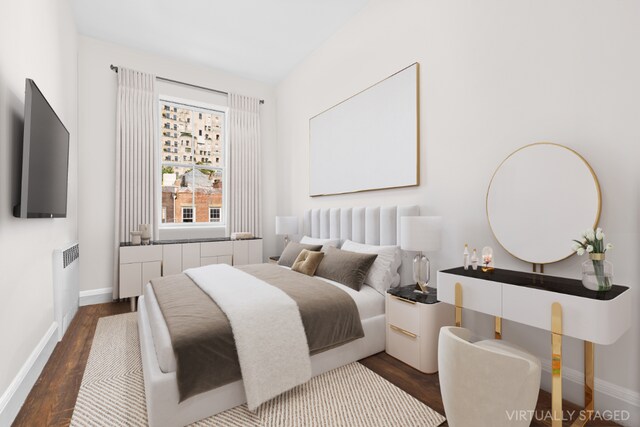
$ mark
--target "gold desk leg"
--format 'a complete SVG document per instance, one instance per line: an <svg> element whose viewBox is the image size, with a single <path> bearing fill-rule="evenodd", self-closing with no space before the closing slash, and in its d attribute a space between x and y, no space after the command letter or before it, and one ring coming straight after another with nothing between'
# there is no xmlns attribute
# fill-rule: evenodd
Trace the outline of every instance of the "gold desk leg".
<svg viewBox="0 0 640 427"><path fill-rule="evenodd" d="M552 305L552 319L551 323L552 339L552 417L552 427L562 427L563 412L562 409L562 306L555 301Z"/></svg>
<svg viewBox="0 0 640 427"><path fill-rule="evenodd" d="M573 422L572 427L582 427L590 420L593 415L594 409L594 355L595 347L594 342L584 341L584 404L585 406L579 417Z"/></svg>
<svg viewBox="0 0 640 427"><path fill-rule="evenodd" d="M498 316L496 316L495 319L495 339L499 340L502 339L502 318Z"/></svg>
<svg viewBox="0 0 640 427"><path fill-rule="evenodd" d="M455 284L455 327L461 327L462 317L462 286L459 282Z"/></svg>

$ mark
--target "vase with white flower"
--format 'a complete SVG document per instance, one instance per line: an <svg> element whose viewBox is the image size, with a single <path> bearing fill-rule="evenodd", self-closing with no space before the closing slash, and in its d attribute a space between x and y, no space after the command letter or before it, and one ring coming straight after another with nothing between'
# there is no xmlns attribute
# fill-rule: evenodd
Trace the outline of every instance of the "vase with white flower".
<svg viewBox="0 0 640 427"><path fill-rule="evenodd" d="M589 259L582 264L582 282L585 287L592 290L601 291L606 291L612 288L613 282L613 265L605 259L605 253L614 247L611 243L605 244L605 235L600 227L595 230L591 229L584 231L580 240L574 240L573 248L579 256L588 253Z"/></svg>

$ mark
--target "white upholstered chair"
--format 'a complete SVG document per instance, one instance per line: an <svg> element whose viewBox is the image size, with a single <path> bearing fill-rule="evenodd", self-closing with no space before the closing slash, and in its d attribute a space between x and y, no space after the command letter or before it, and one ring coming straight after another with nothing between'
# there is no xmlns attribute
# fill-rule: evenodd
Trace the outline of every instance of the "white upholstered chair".
<svg viewBox="0 0 640 427"><path fill-rule="evenodd" d="M517 347L500 340L488 340L470 343L471 331L457 327L442 327L439 336L438 359L440 386L448 425L452 427L475 427L528 426L535 409L540 386L541 368L540 362L536 357Z"/></svg>

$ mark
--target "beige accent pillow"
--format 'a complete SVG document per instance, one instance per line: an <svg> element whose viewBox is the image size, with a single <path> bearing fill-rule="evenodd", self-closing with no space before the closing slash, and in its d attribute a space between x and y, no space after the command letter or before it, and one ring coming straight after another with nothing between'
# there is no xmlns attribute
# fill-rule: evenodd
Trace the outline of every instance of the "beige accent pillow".
<svg viewBox="0 0 640 427"><path fill-rule="evenodd" d="M322 245L312 245L302 244L295 242L289 242L282 253L278 261L278 265L289 267L291 267L296 260L301 251L305 249L312 251L319 251L322 247Z"/></svg>
<svg viewBox="0 0 640 427"><path fill-rule="evenodd" d="M370 269L378 255L376 254L368 254L352 252L339 249L332 247L328 247L320 264L316 270L315 275L343 284L357 291L361 289L363 283Z"/></svg>
<svg viewBox="0 0 640 427"><path fill-rule="evenodd" d="M305 274L309 276L313 276L318 266L322 260L324 256L324 252L314 251L310 251L306 249L303 249L298 256L290 269Z"/></svg>

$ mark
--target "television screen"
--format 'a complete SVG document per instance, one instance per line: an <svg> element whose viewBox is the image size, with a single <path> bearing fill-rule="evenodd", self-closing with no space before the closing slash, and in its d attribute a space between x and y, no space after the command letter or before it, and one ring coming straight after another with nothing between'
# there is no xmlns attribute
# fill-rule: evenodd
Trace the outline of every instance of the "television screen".
<svg viewBox="0 0 640 427"><path fill-rule="evenodd" d="M65 218L67 211L67 194L69 143L69 133L59 118L33 80L27 78L26 83L22 170L22 179L20 205L16 206L14 215L23 218Z"/></svg>

